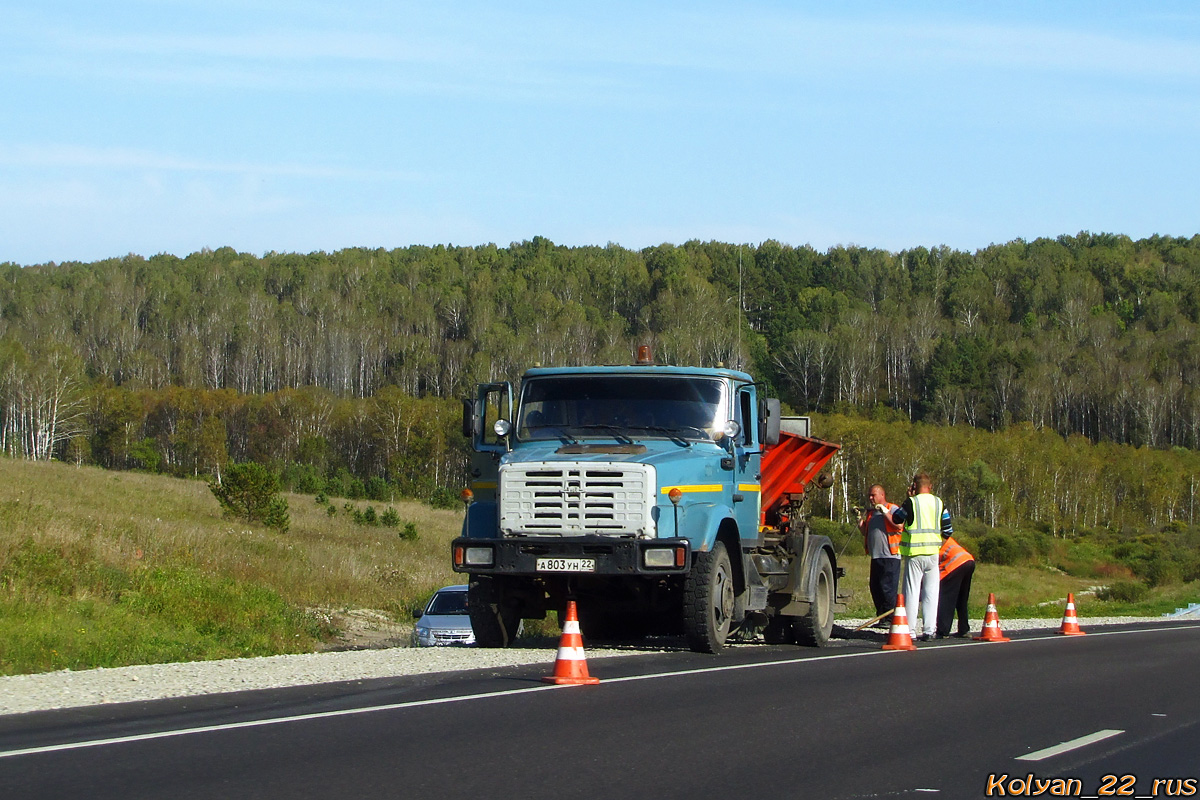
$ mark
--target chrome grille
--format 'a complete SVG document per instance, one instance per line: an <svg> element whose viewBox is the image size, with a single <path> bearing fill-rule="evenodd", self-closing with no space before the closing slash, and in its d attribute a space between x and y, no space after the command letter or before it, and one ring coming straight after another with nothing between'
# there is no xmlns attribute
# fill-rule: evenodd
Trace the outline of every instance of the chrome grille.
<svg viewBox="0 0 1200 800"><path fill-rule="evenodd" d="M503 466L500 471L500 528L506 534L578 535L589 534L650 534L653 530L651 511L654 505L656 486L654 467L648 465L617 463L538 462Z"/></svg>

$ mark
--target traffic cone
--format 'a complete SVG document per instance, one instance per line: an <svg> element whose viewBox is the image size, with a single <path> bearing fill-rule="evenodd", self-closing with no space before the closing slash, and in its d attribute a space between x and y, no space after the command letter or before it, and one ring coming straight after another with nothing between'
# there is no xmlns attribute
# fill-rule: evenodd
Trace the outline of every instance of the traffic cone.
<svg viewBox="0 0 1200 800"><path fill-rule="evenodd" d="M900 594L897 598L896 605L892 618L888 639L881 649L888 650L913 650L917 649L913 643L907 619L904 599L904 595Z"/></svg>
<svg viewBox="0 0 1200 800"><path fill-rule="evenodd" d="M1057 633L1064 635L1086 635L1086 633L1079 628L1074 602L1073 593L1069 593L1068 595L1066 608L1061 626Z"/></svg>
<svg viewBox="0 0 1200 800"><path fill-rule="evenodd" d="M581 632L574 599L567 602L566 618L563 624L563 631L556 657L554 675L543 677L544 681L561 685L598 684L600 679L589 676L585 658Z"/></svg>
<svg viewBox="0 0 1200 800"><path fill-rule="evenodd" d="M983 629L980 636L973 637L975 641L1004 642L1012 641L1008 638L1003 636L1000 627L998 613L995 604L995 600L994 593L989 593L989 598L984 621Z"/></svg>

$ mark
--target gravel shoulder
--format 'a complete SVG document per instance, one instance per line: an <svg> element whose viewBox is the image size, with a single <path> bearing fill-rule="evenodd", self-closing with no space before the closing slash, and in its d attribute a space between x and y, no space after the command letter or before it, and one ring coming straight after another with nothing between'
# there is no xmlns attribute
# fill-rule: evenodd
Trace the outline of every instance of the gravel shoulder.
<svg viewBox="0 0 1200 800"><path fill-rule="evenodd" d="M556 655L555 646L536 644L532 646L492 649L469 647L441 647L431 648L397 647L179 663L103 668L81 671L64 670L46 673L0 677L0 715L108 704L337 682L542 663L551 669ZM589 650L588 659L630 654L646 650Z"/></svg>
<svg viewBox="0 0 1200 800"><path fill-rule="evenodd" d="M547 639L508 649L395 647L242 659L121 667L0 677L0 714L14 714L106 704L400 676L541 663L552 669L558 643ZM587 649L588 660L682 649L673 642L667 647L643 646L614 649ZM1001 620L1002 630L1057 629L1062 621L1046 619ZM1108 617L1080 619L1081 627L1138 622L1172 622L1169 618ZM865 620L839 619L837 624L846 631Z"/></svg>

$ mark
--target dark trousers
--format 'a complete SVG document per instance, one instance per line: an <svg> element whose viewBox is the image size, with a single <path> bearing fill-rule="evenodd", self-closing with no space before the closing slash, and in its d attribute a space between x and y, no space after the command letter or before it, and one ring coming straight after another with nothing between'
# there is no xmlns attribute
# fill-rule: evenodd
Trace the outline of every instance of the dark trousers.
<svg viewBox="0 0 1200 800"><path fill-rule="evenodd" d="M879 558L871 560L869 583L870 591L877 615L882 614L894 608L896 603L899 586L901 559L897 558Z"/></svg>
<svg viewBox="0 0 1200 800"><path fill-rule="evenodd" d="M968 561L958 567L945 576L939 583L940 591L938 605L936 633L941 636L948 636L956 612L958 617L957 633L964 634L971 632L968 617L968 603L972 578L975 567L975 561Z"/></svg>

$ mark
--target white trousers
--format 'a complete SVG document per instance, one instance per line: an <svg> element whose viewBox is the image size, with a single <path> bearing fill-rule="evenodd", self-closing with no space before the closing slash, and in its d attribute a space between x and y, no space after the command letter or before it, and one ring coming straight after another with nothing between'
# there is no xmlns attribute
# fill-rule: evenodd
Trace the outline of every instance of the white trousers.
<svg viewBox="0 0 1200 800"><path fill-rule="evenodd" d="M902 591L905 598L905 609L910 629L917 632L918 607L922 623L921 630L923 634L933 636L936 630L937 612L939 593L939 574L937 553L932 555L911 556L907 558Z"/></svg>

